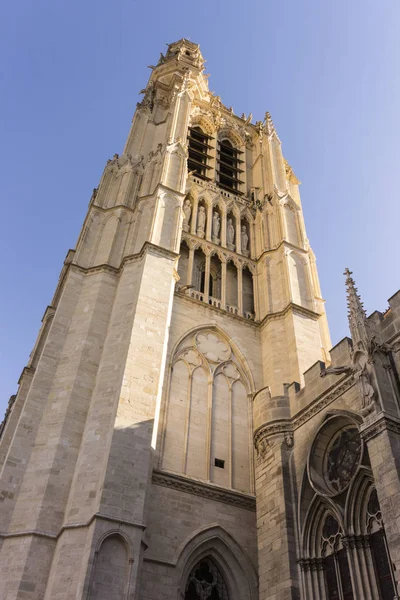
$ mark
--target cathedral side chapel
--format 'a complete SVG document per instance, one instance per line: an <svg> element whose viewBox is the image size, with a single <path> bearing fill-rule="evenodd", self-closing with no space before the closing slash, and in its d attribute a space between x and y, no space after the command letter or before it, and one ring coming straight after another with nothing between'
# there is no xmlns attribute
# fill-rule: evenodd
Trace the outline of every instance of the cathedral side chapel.
<svg viewBox="0 0 400 600"><path fill-rule="evenodd" d="M108 160L98 187L94 190L76 247L67 254L52 302L45 311L37 341L0 429L0 599L15 600L390 600L400 597L400 292L391 297L387 312L366 315L351 272L345 271L351 337L332 348L314 255L306 235L297 176L282 155L282 146L270 114L253 124L252 115L236 115L209 89L199 45L184 39L171 44L155 65L137 106L123 153Z"/></svg>

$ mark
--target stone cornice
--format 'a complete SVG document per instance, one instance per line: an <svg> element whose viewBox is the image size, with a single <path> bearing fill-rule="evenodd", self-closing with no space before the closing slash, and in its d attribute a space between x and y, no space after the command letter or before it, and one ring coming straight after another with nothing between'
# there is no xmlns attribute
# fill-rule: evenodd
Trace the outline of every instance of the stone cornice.
<svg viewBox="0 0 400 600"><path fill-rule="evenodd" d="M304 255L309 255L309 250L302 247L294 244L284 239L280 241L277 245L272 248L268 250L267 249L263 250L261 254L255 259L257 263L262 260L266 255L270 255L279 250L283 247L287 247L296 251Z"/></svg>
<svg viewBox="0 0 400 600"><path fill-rule="evenodd" d="M64 287L67 276L70 269L85 276L103 272L116 276L120 275L126 265L132 262L142 259L144 255L148 252L153 255L171 259L175 261L180 255L174 251L154 245L150 242L146 241L139 252L125 257L122 261L120 267L116 267L106 264L89 267L84 267L76 263L70 262L64 262L64 264L56 290L53 298L52 305L55 309L57 307L59 298Z"/></svg>
<svg viewBox="0 0 400 600"><path fill-rule="evenodd" d="M268 314L259 322L259 326L262 328L271 320L279 319L287 315L291 311L299 313L312 319L316 321L323 316L321 314L304 307L290 301L284 310Z"/></svg>
<svg viewBox="0 0 400 600"><path fill-rule="evenodd" d="M326 390L316 398L313 402L289 419L281 419L263 424L254 432L253 437L255 447L258 448L260 441L279 435L283 436L287 446L290 448L292 443L292 436L294 432L317 414L336 400L344 393L356 384L353 375L347 375L336 384Z"/></svg>
<svg viewBox="0 0 400 600"><path fill-rule="evenodd" d="M360 432L361 436L366 443L378 435L384 430L388 430L400 436L400 420L384 412L382 412L377 415L377 417L372 423L368 423L362 426Z"/></svg>
<svg viewBox="0 0 400 600"><path fill-rule="evenodd" d="M145 530L147 526L145 524L138 522L121 519L101 513L96 513L86 522L67 524L62 526L57 533L53 533L37 530L24 530L13 532L0 532L0 538L9 538L33 536L56 540L60 537L65 530L85 528L90 526L94 520L98 519L117 524L120 526L125 525Z"/></svg>
<svg viewBox="0 0 400 600"><path fill-rule="evenodd" d="M120 274L126 265L141 259L147 253L157 256L170 259L175 261L180 255L174 251L155 245L150 242L146 241L143 246L140 252L138 253L127 256L122 260L120 267L116 267L106 264L99 265L91 267L83 267L75 263L70 264L66 266L73 268L76 271L86 274L90 274L98 272L107 272L115 274Z"/></svg>
<svg viewBox="0 0 400 600"><path fill-rule="evenodd" d="M97 210L104 213L112 212L118 209L119 210L123 210L131 213L135 213L137 209L136 210L136 206L132 207L123 204L119 204L114 206L108 207L103 207L95 203L94 203L89 207L93 210Z"/></svg>
<svg viewBox="0 0 400 600"><path fill-rule="evenodd" d="M235 491L217 487L216 485L191 479L180 475L164 472L166 471L153 470L152 481L153 484L165 487L194 495L203 497L226 504L229 504L247 510L256 511L256 500L254 496Z"/></svg>
<svg viewBox="0 0 400 600"><path fill-rule="evenodd" d="M257 429L254 433L254 444L256 448L257 448L261 439L267 439L273 436L287 433L292 434L294 428L291 420L282 419L273 422L264 424ZM290 443L286 445L290 446Z"/></svg>

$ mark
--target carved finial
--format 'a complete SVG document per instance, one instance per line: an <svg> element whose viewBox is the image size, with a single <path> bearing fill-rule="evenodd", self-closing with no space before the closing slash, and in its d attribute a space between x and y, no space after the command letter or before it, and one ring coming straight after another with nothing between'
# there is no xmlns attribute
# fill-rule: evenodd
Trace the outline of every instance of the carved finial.
<svg viewBox="0 0 400 600"><path fill-rule="evenodd" d="M361 348L367 351L373 337L363 304L360 297L350 270L346 267L344 274L346 277L347 301L348 309L348 318L351 336L352 337L354 349Z"/></svg>
<svg viewBox="0 0 400 600"><path fill-rule="evenodd" d="M270 113L266 111L264 121L266 131L269 136L274 134L278 140L279 141L280 141L274 124Z"/></svg>

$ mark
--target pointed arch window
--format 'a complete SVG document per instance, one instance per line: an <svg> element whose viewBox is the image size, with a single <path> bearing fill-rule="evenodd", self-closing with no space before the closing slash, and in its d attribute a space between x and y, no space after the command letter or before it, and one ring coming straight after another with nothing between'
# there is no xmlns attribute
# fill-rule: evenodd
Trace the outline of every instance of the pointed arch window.
<svg viewBox="0 0 400 600"><path fill-rule="evenodd" d="M240 186L245 183L240 179L241 175L244 171L241 167L244 162L240 157L243 153L232 145L232 143L228 140L224 139L219 141L218 150L218 185L222 188L235 194L241 195Z"/></svg>
<svg viewBox="0 0 400 600"><path fill-rule="evenodd" d="M185 590L185 600L229 600L228 590L222 575L214 562L211 558L207 557L196 564L190 573L188 578Z"/></svg>
<svg viewBox="0 0 400 600"><path fill-rule="evenodd" d="M369 542L373 559L377 582L380 593L381 600L392 600L395 596L395 592L392 569L390 564L390 560L386 538L383 526L381 512L376 490L377 489L373 489L370 496L367 507L367 526L370 531Z"/></svg>
<svg viewBox="0 0 400 600"><path fill-rule="evenodd" d="M371 588L372 596L384 600L393 600L396 595L396 582L377 494L373 481L368 452L360 436L356 421L351 422L344 416L333 416L326 419L316 436L311 448L308 460L308 475L302 495L303 508L310 504L313 489L316 495L311 501L311 507L304 524L304 538L303 557L300 561L305 585L318 586L320 581L320 570L322 565L326 600L350 600L361 597L365 586ZM339 514L343 513L343 524L339 525ZM318 496L324 496L326 500L320 500ZM335 515L334 506L338 509Z"/></svg>
<svg viewBox="0 0 400 600"><path fill-rule="evenodd" d="M328 600L353 600L354 598L350 575L350 571L346 549L344 548L342 539L343 535L338 522L330 513L326 517L322 532L322 547L323 565L325 574L326 594Z"/></svg>
<svg viewBox="0 0 400 600"><path fill-rule="evenodd" d="M208 163L211 158L210 150L212 150L212 146L210 144L212 137L205 134L200 127L196 126L196 127L189 128L188 137L188 171L193 172L198 177L209 180L210 178L207 174L212 170Z"/></svg>

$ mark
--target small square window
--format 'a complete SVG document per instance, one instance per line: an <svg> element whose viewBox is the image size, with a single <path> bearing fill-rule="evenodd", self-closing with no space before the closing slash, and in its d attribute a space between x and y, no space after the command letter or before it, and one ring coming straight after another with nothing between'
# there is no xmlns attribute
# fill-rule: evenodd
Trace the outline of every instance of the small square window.
<svg viewBox="0 0 400 600"><path fill-rule="evenodd" d="M215 458L215 466L223 469L224 467L225 461L221 459Z"/></svg>

